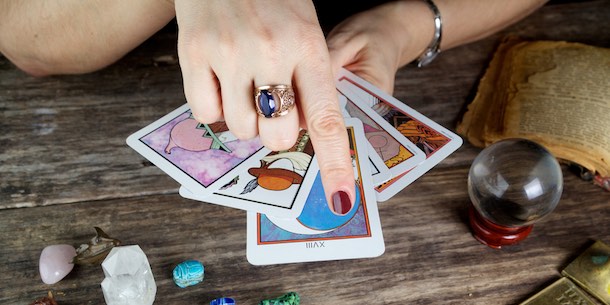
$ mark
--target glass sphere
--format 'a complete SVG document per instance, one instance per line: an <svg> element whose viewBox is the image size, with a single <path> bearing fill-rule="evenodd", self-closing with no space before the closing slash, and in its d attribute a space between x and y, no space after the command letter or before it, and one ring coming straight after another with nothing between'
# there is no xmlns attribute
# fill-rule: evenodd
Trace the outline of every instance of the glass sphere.
<svg viewBox="0 0 610 305"><path fill-rule="evenodd" d="M563 188L563 178L561 168L555 157L543 146L527 139L511 138L496 142L482 150L473 162L469 172L468 181L468 189L470 198L476 211L487 220L498 225L506 227L519 227L531 225L553 211L559 202Z"/></svg>

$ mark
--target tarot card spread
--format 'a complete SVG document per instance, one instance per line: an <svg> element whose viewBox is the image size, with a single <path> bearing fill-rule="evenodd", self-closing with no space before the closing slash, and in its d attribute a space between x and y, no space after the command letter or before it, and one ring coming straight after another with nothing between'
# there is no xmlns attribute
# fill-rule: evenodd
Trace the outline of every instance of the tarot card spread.
<svg viewBox="0 0 610 305"><path fill-rule="evenodd" d="M363 122L364 130L367 139L374 150L384 162L394 177L413 168L425 159L424 153L382 117L359 99L352 93L350 88L339 82L336 87L347 99L345 110L350 117L357 118Z"/></svg>
<svg viewBox="0 0 610 305"><path fill-rule="evenodd" d="M460 137L348 71L343 69L336 81L340 105L346 124L352 158L356 196L354 205L346 215L338 215L329 208L321 180L315 151L305 130L301 130L294 146L288 150L275 152L265 148L258 139L239 140L230 133L225 123L201 124L194 120L187 103L128 137L127 144L170 176L180 184L180 194L186 198L241 209L247 211L247 260L253 264L262 265L375 257L384 253L385 247L376 202L388 200L460 147L463 141Z"/></svg>
<svg viewBox="0 0 610 305"><path fill-rule="evenodd" d="M315 179L304 207L300 215L295 219L279 218L257 213L248 212L247 225L247 258L251 264L260 265L372 257L380 256L385 249L377 207L367 157L366 141L361 121L354 119L346 119L347 130L350 142L355 178L356 197L355 204L346 215L338 215L331 211L327 203L319 175Z"/></svg>
<svg viewBox="0 0 610 305"><path fill-rule="evenodd" d="M278 217L295 217L299 215L318 170L309 136L303 129L300 133L298 140L293 147L285 151L273 152L263 147L258 138L246 141L238 140L229 132L226 123L200 124L193 118L186 104L130 136L126 141L129 145L181 184L180 194L187 198L260 213L264 213Z"/></svg>
<svg viewBox="0 0 610 305"><path fill-rule="evenodd" d="M372 110L390 124L392 128L398 131L425 154L425 160L413 167L401 173L395 174L391 180L376 186L377 200L382 202L388 200L431 169L460 147L463 142L462 138L448 129L426 117L395 98L391 96L347 70L343 69L337 79L337 87L347 97L360 107Z"/></svg>
<svg viewBox="0 0 610 305"><path fill-rule="evenodd" d="M317 160L307 132L302 130L295 145L288 150L277 152L271 152L261 158L259 164L250 167L209 196L200 196L191 192L184 186L180 188L180 194L186 198L222 205L284 218L295 218L300 214L310 189L319 170Z"/></svg>
<svg viewBox="0 0 610 305"><path fill-rule="evenodd" d="M258 138L244 141L238 140L230 133L223 122L211 124L200 124L192 116L187 104L185 104L160 119L131 135L127 139L127 144L185 187L194 192L206 196L229 182L245 169L258 163L261 157L267 154L269 150L263 147Z"/></svg>
<svg viewBox="0 0 610 305"><path fill-rule="evenodd" d="M390 180L393 176L391 171L386 165L384 161L380 156L376 149L372 145L369 140L367 146L372 178L375 185L379 185ZM346 109L347 103L347 98L343 95L339 93L338 96L340 104L340 108L342 112L344 118L350 118L351 116Z"/></svg>

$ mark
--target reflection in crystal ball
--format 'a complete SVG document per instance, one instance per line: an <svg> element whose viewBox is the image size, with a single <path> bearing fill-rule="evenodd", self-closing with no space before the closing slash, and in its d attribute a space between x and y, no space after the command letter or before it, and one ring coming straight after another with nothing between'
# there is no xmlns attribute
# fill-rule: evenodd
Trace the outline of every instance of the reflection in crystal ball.
<svg viewBox="0 0 610 305"><path fill-rule="evenodd" d="M563 187L563 178L561 168L555 157L544 147L530 140L514 138L501 140L487 147L476 157L471 166L468 178L468 187L470 198L474 206L481 216L498 225L509 227L517 227L530 225L536 222L553 211L559 202Z"/></svg>

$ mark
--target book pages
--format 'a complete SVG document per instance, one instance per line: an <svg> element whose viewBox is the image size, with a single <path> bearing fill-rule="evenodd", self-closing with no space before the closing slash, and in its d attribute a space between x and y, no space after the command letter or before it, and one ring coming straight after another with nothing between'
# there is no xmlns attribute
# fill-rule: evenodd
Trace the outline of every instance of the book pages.
<svg viewBox="0 0 610 305"><path fill-rule="evenodd" d="M500 46L483 78L481 79L478 92L458 126L457 131L468 139L473 145L483 147L501 139L512 137L519 137L534 140L548 148L557 158L576 163L603 177L610 177L610 49L569 42L549 41L520 42L513 39L505 42Z"/></svg>

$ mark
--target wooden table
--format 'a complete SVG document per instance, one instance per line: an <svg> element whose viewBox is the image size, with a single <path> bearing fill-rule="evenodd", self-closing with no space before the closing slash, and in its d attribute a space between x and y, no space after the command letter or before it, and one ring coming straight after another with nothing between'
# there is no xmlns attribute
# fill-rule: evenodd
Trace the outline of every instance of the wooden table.
<svg viewBox="0 0 610 305"><path fill-rule="evenodd" d="M174 30L163 30L111 67L88 75L35 78L23 74L4 58L0 58L0 280L0 304L28 304L52 290L60 304L104 304L100 283L104 277L100 266L78 266L62 281L53 285L43 285L38 272L38 262L41 251L46 245L86 243L95 233L93 227L98 226L127 245L138 244L147 253L157 284L156 304L207 304L216 297L231 296L241 304L255 304L261 299L278 296L289 291L298 291L304 304L517 304L560 277L559 271L597 238L610 244L610 194L564 168L565 188L559 206L548 218L537 224L529 238L517 245L496 250L483 246L472 237L467 221L466 211L469 201L466 184L469 167L480 150L466 143L452 155L379 208L387 251L379 258L265 266L251 266L246 259L246 212L184 199L177 194L178 184L126 145L127 136L184 103L180 69L176 61L162 59L176 55ZM438 123L452 129L475 92L477 84L498 42L505 34L516 34L526 38L576 41L610 48L610 1L562 2L548 5L519 23L487 39L442 53L436 61L424 69L404 68L397 75L395 96ZM196 286L182 289L173 284L171 273L174 266L185 259L198 259L206 265L206 281Z"/></svg>

